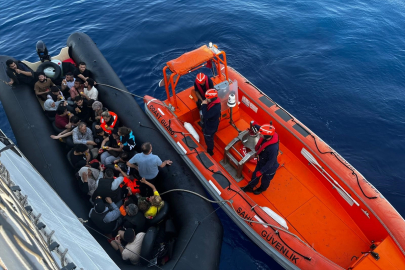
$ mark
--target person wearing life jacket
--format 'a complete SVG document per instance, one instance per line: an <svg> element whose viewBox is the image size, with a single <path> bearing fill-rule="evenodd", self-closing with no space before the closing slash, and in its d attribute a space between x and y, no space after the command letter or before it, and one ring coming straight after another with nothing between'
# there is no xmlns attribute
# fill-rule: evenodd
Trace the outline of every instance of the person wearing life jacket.
<svg viewBox="0 0 405 270"><path fill-rule="evenodd" d="M201 107L203 119L203 131L205 142L207 146L207 151L212 157L214 146L214 136L218 128L220 120L221 112L221 105L217 90L213 89L209 89L205 94L206 99L202 103Z"/></svg>
<svg viewBox="0 0 405 270"><path fill-rule="evenodd" d="M197 74L194 84L194 90L198 100L196 102L198 109L200 109L202 101L205 99L205 94L207 90L214 88L214 86L212 80L206 75L202 73L198 73L200 74Z"/></svg>
<svg viewBox="0 0 405 270"><path fill-rule="evenodd" d="M260 138L255 147L256 154L258 158L257 166L252 174L251 180L248 185L243 188L245 192L252 192L256 195L260 194L268 188L270 184L270 182L273 178L279 165L277 159L279 148L279 140L278 135L275 131L275 126L266 124L256 128L259 129ZM261 178L261 186L254 190L254 188L258 183Z"/></svg>
<svg viewBox="0 0 405 270"><path fill-rule="evenodd" d="M112 133L112 131L117 124L118 120L118 115L113 112L109 111L105 111L101 113L100 126L104 131L111 135Z"/></svg>
<svg viewBox="0 0 405 270"><path fill-rule="evenodd" d="M120 225L122 221L121 214L118 208L111 198L107 197L105 198L106 204L103 200L103 197L97 196L94 201L94 207L90 210L89 214L89 218L91 219L101 232L105 234L109 234L116 230Z"/></svg>

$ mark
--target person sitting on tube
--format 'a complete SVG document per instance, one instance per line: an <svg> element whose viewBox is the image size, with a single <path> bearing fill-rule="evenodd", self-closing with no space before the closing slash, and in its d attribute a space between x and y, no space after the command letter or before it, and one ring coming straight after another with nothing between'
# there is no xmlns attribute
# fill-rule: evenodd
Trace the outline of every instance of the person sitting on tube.
<svg viewBox="0 0 405 270"><path fill-rule="evenodd" d="M200 109L202 101L205 100L205 94L207 90L214 88L214 85L212 81L208 76L203 73L198 73L200 74L197 74L194 84L194 92L197 97L198 100L196 102L198 109Z"/></svg>
<svg viewBox="0 0 405 270"><path fill-rule="evenodd" d="M18 84L26 84L32 87L34 85L37 76L30 68L20 61L15 61L11 59L7 59L6 64L7 68L6 73L10 79L10 80L7 84L11 86L11 85Z"/></svg>
<svg viewBox="0 0 405 270"><path fill-rule="evenodd" d="M143 240L145 236L145 232L140 232L136 234L133 228L129 228L125 230L119 230L117 235L113 241L111 241L111 245L115 250L120 251L123 260L129 260L130 263L134 265L138 264L140 257L141 249ZM122 240L127 243L124 248Z"/></svg>
<svg viewBox="0 0 405 270"><path fill-rule="evenodd" d="M202 103L201 108L203 120L203 131L205 142L207 146L207 151L211 156L214 155L213 148L214 150L214 136L218 128L220 120L221 114L221 105L217 90L213 89L209 89L205 94L206 99Z"/></svg>
<svg viewBox="0 0 405 270"><path fill-rule="evenodd" d="M38 73L38 81L35 83L34 88L35 93L37 96L39 98L44 101L47 99L47 95L51 92L51 87L55 86L51 79L47 78L43 72L39 72L41 73Z"/></svg>
<svg viewBox="0 0 405 270"><path fill-rule="evenodd" d="M80 78L84 83L88 78L92 78L93 80L93 75L91 71L86 68L86 63L84 62L80 62L78 66L75 70L73 74L75 78Z"/></svg>

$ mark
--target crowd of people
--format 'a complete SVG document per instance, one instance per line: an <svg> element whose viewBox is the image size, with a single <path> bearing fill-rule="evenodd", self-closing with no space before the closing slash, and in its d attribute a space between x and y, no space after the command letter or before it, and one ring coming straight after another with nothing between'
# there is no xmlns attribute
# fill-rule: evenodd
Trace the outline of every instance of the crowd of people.
<svg viewBox="0 0 405 270"><path fill-rule="evenodd" d="M85 62L80 62L74 72L67 72L60 85L56 84L42 72L32 72L20 61L7 60L7 73L10 78L9 84L24 83L32 86L38 99L42 101L46 115L50 119L57 134L49 136L65 144L68 151L68 159L76 173L76 177L81 191L88 196L93 206L90 210L89 216L99 231L106 235L110 240L111 246L122 254L122 258L133 264L138 263L143 239L148 228L148 220L154 219L165 204L155 186L160 178L159 169L172 164L170 160L163 161L157 156L152 154L152 144L148 142L142 144L140 154L135 151L135 137L133 131L129 128L121 125L117 114L109 110L98 100L99 95L92 72L87 69Z"/></svg>

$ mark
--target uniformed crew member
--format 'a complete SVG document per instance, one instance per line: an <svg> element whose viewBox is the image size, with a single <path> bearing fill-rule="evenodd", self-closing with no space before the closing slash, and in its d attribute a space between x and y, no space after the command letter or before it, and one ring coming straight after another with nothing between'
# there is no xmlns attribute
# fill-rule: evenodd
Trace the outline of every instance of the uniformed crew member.
<svg viewBox="0 0 405 270"><path fill-rule="evenodd" d="M279 165L277 159L279 148L279 142L278 135L275 131L274 126L266 124L260 127L259 131L260 135L260 139L259 140L255 147L256 153L258 157L257 165L252 175L252 178L248 185L244 187L244 192L252 192L256 195L260 194L268 188L270 184L270 182L273 178ZM258 184L261 177L261 183L260 187L254 190L253 188Z"/></svg>
<svg viewBox="0 0 405 270"><path fill-rule="evenodd" d="M198 100L196 102L199 109L201 108L201 104L202 102L205 98L205 94L207 90L214 88L212 80L209 77L202 73L198 73L200 74L197 74L194 84L194 90Z"/></svg>
<svg viewBox="0 0 405 270"><path fill-rule="evenodd" d="M221 108L220 99L218 98L218 94L217 90L213 89L209 89L205 94L206 99L202 102L201 109L203 117L203 131L204 137L207 147L207 151L211 156L213 155L214 141L214 136L218 128L220 120L221 112Z"/></svg>

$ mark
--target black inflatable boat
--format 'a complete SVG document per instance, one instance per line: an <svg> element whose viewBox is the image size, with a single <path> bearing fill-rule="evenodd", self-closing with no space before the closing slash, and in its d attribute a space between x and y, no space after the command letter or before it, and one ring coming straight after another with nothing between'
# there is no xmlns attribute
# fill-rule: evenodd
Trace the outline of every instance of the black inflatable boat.
<svg viewBox="0 0 405 270"><path fill-rule="evenodd" d="M87 197L80 193L77 184L74 180L74 173L66 157L67 152L63 144L56 140L52 140L49 136L55 133L50 122L45 115L41 106L38 101L32 88L26 85L19 85L11 87L5 83L0 82L0 98L20 149L35 168L46 180L78 218L88 219L88 215L91 205ZM212 214L213 208L209 203L194 195L188 193L170 192L162 197L168 203L170 210L169 216L173 219L177 233L172 258L160 268L167 269L218 269L222 240L222 226L217 216ZM109 87L98 85L99 99L105 106L119 115L120 122L134 131L137 147L146 141L151 141L154 151L162 160L169 159L173 161L173 165L163 169L164 181L159 187L160 192L175 189L183 189L193 191L205 196L204 189L177 153L159 132L145 128L154 126L130 94L115 90ZM67 47L63 48L58 56L52 57L62 61L70 58L77 62L84 61L98 83L112 86L121 89L127 90L90 37L83 33L74 33L68 38ZM120 269L138 269L147 268L147 264L129 265L122 261L121 256L113 249L103 236L90 229L89 231ZM6 73L6 61L12 57L0 56L0 79L7 82L9 79ZM42 62L38 62L28 65L36 69Z"/></svg>

